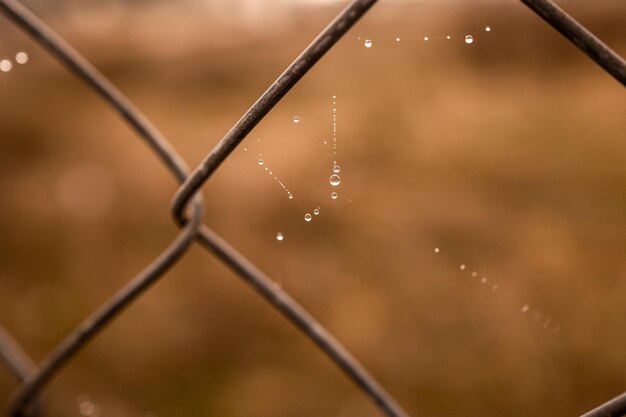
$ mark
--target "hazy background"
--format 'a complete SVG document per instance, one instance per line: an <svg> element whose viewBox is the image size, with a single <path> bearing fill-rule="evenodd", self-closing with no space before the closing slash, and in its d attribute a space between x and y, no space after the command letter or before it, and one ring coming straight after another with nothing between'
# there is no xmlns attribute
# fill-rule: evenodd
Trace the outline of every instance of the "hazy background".
<svg viewBox="0 0 626 417"><path fill-rule="evenodd" d="M514 1L451 1L381 2L293 90L250 135L205 187L206 223L231 242L311 311L374 373L412 416L577 416L626 389L626 139L625 89L523 6ZM177 184L150 151L111 110L4 18L0 16L0 59L26 50L31 59L0 77L0 321L38 361L64 336L157 255L177 234L168 207ZM49 415L136 416L377 416L381 414L315 347L209 254L195 246L180 263L84 350L55 378L45 393ZM152 119L194 167L253 102L345 4L280 1L225 1L27 2L123 90ZM595 2L569 0L562 5L623 56L626 52L626 3L622 0ZM338 155L342 180L337 201L330 200L331 139L333 94L337 95ZM306 224L303 210L256 164L259 154L307 212L319 206L321 214ZM0 403L17 385L6 368L0 366ZM472 46L462 40L470 32L476 36ZM365 38L373 39L373 48L363 47Z"/></svg>

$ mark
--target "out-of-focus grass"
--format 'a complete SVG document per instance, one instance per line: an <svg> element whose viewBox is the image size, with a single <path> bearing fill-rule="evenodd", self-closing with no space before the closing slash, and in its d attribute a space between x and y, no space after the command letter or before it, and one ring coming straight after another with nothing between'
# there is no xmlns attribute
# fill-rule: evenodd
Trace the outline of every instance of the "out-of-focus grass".
<svg viewBox="0 0 626 417"><path fill-rule="evenodd" d="M395 3L380 5L280 103L243 144L206 187L207 223L236 245L314 313L360 358L414 416L577 415L626 388L624 347L626 216L626 105L623 88L526 9L496 25L492 22L516 9L516 3L456 5ZM149 151L100 101L4 20L0 55L26 49L32 60L0 77L0 244L0 320L38 360L71 329L165 247L176 231L167 212L176 184ZM217 414L231 416L373 416L379 414L313 347L212 257L195 247L176 268L126 312L55 379L45 397L52 414L79 414L74 398L85 393L109 416ZM82 9L53 15L52 24L119 85L152 118L193 166L334 14L335 8L297 10L279 23L252 25L216 20L188 9L163 24L164 9L146 7L98 14ZM576 0L566 7L623 55L626 47L622 23L626 14L622 1L592 7ZM332 127L332 93L338 96L338 156L342 169L339 201L329 199L330 150L312 130L329 140ZM321 205L321 215L307 225L300 210L255 162L259 153L307 210ZM460 39L420 41L422 35L463 36L488 24L494 26L491 33L478 32L474 44L468 47ZM8 372L0 369L0 398L6 398L15 385ZM375 46L366 50L361 43L368 36ZM295 114L304 121L299 126L290 121ZM277 231L286 235L284 242L275 241ZM528 303L529 315L519 312Z"/></svg>

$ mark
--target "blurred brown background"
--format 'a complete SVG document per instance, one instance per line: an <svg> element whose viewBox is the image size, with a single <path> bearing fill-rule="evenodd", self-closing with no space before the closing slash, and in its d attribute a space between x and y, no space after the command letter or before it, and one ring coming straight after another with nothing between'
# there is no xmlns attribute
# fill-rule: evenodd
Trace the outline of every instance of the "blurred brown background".
<svg viewBox="0 0 626 417"><path fill-rule="evenodd" d="M575 416L626 390L626 259L626 102L623 87L516 1L380 2L266 118L205 187L207 223L248 256L322 321L380 380L413 416ZM154 258L177 233L168 211L176 183L147 148L113 112L8 21L0 17L0 57L26 50L31 60L0 76L0 321L38 361L71 329ZM45 394L49 415L153 416L376 416L381 415L325 357L213 257L195 246L179 264L82 352L52 382ZM193 167L340 9L341 3L196 1L192 2L32 2L28 4L111 78L160 128ZM594 2L571 0L562 5L623 56L626 52L626 3L621 0ZM342 180L337 201L330 200L331 148L321 141L332 137L332 95L337 94L338 154ZM307 224L298 205L255 163L259 153L307 211L319 206L322 212ZM17 386L8 370L0 366L0 402ZM470 32L476 36L472 46L462 40ZM365 38L373 39L372 49L362 46Z"/></svg>

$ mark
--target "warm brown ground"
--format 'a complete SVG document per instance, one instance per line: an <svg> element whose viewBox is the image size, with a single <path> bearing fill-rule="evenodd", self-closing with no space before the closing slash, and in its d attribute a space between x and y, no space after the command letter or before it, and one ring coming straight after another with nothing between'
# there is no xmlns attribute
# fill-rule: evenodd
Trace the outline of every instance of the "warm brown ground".
<svg viewBox="0 0 626 417"><path fill-rule="evenodd" d="M492 23L520 7L515 2L459 4L382 3L288 95L242 146L206 186L207 222L295 296L365 363L415 417L576 416L626 389L626 97L621 86L526 9L496 25ZM176 231L167 210L176 185L149 151L109 109L2 18L0 56L27 49L32 60L0 78L0 320L38 360L89 313L140 270L169 243ZM88 395L106 416L376 417L379 413L314 347L210 255L195 247L170 273L91 344L53 382L45 393L50 415L79 415L76 397ZM194 166L338 9L291 11L280 23L237 21L227 14L214 21L188 7L164 24L170 10L146 7L142 10L59 11L50 22L132 98ZM597 3L573 0L563 5L620 53L626 56L626 3L620 0ZM296 127L290 120L295 114L325 138L331 137L331 94L338 94L338 149L343 181L337 192L355 202L329 199L330 151L303 123ZM321 216L306 224L302 212L255 163L261 138L263 158L307 210L321 205ZM479 29L472 47L457 39L407 40L428 35L460 35ZM0 404L16 386L10 374L0 367ZM364 49L363 38L374 38L374 48ZM488 23L494 27L488 35L479 31ZM275 240L277 231L286 234L283 243Z"/></svg>

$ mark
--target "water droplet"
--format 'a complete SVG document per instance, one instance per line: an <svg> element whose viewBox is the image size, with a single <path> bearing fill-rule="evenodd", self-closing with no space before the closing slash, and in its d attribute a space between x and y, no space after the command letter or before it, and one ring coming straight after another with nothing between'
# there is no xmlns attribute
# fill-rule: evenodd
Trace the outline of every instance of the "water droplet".
<svg viewBox="0 0 626 417"><path fill-rule="evenodd" d="M293 194L289 193L288 196L288 197L290 200L294 198Z"/></svg>
<svg viewBox="0 0 626 417"><path fill-rule="evenodd" d="M331 198L333 199L337 199L338 198L338 194L336 192L332 192L331 194Z"/></svg>
<svg viewBox="0 0 626 417"><path fill-rule="evenodd" d="M323 142L325 146L328 142L326 140L323 141Z"/></svg>
<svg viewBox="0 0 626 417"><path fill-rule="evenodd" d="M434 248L434 252L437 253L441 252L440 251L440 249L438 248Z"/></svg>
<svg viewBox="0 0 626 417"><path fill-rule="evenodd" d="M370 39L366 39L364 42L364 46L367 48L371 48L373 44L371 40Z"/></svg>
<svg viewBox="0 0 626 417"><path fill-rule="evenodd" d="M473 271L471 274L472 277L477 277L478 273L477 275L477 271Z"/></svg>
<svg viewBox="0 0 626 417"><path fill-rule="evenodd" d="M520 312L523 314L527 313L528 312L530 308L529 305L525 305L521 308Z"/></svg>
<svg viewBox="0 0 626 417"><path fill-rule="evenodd" d="M485 284L487 283L487 279L486 277L482 277L481 280L481 284Z"/></svg>
<svg viewBox="0 0 626 417"><path fill-rule="evenodd" d="M465 264L461 264L459 267L460 270L463 271L466 269L466 265Z"/></svg>
<svg viewBox="0 0 626 417"><path fill-rule="evenodd" d="M466 35L465 39L465 43L468 44L472 44L474 40L473 36L471 35Z"/></svg>
<svg viewBox="0 0 626 417"><path fill-rule="evenodd" d="M17 63L20 64L26 64L28 61L29 57L27 53L22 51L21 51L17 53L15 58Z"/></svg>
<svg viewBox="0 0 626 417"><path fill-rule="evenodd" d="M296 124L298 124L300 122L300 118L298 116L294 116L293 118L293 122Z"/></svg>
<svg viewBox="0 0 626 417"><path fill-rule="evenodd" d="M2 59L4 60L0 60L0 71L5 72L10 72L13 66L11 61L7 59Z"/></svg>
<svg viewBox="0 0 626 417"><path fill-rule="evenodd" d="M264 163L263 159L259 159L258 162L259 165L263 165Z"/></svg>
<svg viewBox="0 0 626 417"><path fill-rule="evenodd" d="M337 186L340 184L341 180L339 176L340 175L334 174L330 176L329 181L332 186Z"/></svg>
<svg viewBox="0 0 626 417"><path fill-rule="evenodd" d="M276 235L276 240L278 241L282 241L284 240L284 236L283 233L279 232Z"/></svg>
<svg viewBox="0 0 626 417"><path fill-rule="evenodd" d="M490 26L486 26L485 29L486 32L490 32L491 31L491 27Z"/></svg>
<svg viewBox="0 0 626 417"><path fill-rule="evenodd" d="M313 212L315 215L319 215L320 213L320 212L319 208L316 208L316 210L315 208Z"/></svg>
<svg viewBox="0 0 626 417"><path fill-rule="evenodd" d="M449 36L448 34L446 37L447 40L450 40L451 38L450 34Z"/></svg>
<svg viewBox="0 0 626 417"><path fill-rule="evenodd" d="M423 39L425 40L423 41L428 41L429 39L428 35L427 37L426 35Z"/></svg>
<svg viewBox="0 0 626 417"><path fill-rule="evenodd" d="M243 150L246 151L248 150L247 147L244 147Z"/></svg>
<svg viewBox="0 0 626 417"><path fill-rule="evenodd" d="M492 285L492 289L493 291L497 291L499 287L497 283Z"/></svg>
<svg viewBox="0 0 626 417"><path fill-rule="evenodd" d="M308 222L310 222L312 219L312 215L310 213L306 213L304 217L304 220Z"/></svg>
<svg viewBox="0 0 626 417"><path fill-rule="evenodd" d="M340 166L338 165L334 165L333 170L334 173L339 173L340 171Z"/></svg>
<svg viewBox="0 0 626 417"><path fill-rule="evenodd" d="M400 37L396 38L396 42L400 42L400 38L398 38Z"/></svg>

